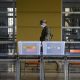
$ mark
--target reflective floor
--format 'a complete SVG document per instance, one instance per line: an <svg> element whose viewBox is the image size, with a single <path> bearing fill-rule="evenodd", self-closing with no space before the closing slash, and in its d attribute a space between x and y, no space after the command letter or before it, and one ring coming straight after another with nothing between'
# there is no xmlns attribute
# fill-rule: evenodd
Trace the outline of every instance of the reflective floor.
<svg viewBox="0 0 80 80"><path fill-rule="evenodd" d="M64 70L63 66L64 66L62 62L59 64L58 63L59 67L59 70L57 65L54 61L54 63L50 62L45 62L44 71L45 69L45 80L65 80L64 77ZM39 66L37 66L39 67L35 66L31 68L30 67L29 65L25 70L25 72L22 68L21 75L21 80L40 80ZM80 65L70 65L69 68L69 79L67 80L80 80Z"/></svg>
<svg viewBox="0 0 80 80"><path fill-rule="evenodd" d="M64 80L64 73L46 73L45 76L45 80ZM39 80L39 73L26 73L24 76L24 72L21 77L21 80ZM7 73L9 74L5 73L0 73L0 80L16 80L15 77L15 73ZM70 73L69 80L80 80L80 73Z"/></svg>
<svg viewBox="0 0 80 80"><path fill-rule="evenodd" d="M45 80L64 80L64 73L46 73ZM27 76L22 75L25 76L20 80L39 80L39 74L35 73L29 73L27 74L25 75ZM80 73L76 73L75 75L75 73L71 73L69 79L70 80L80 80Z"/></svg>
<svg viewBox="0 0 80 80"><path fill-rule="evenodd" d="M61 68L59 63L59 69L57 69L57 65L54 61L54 63L50 62L45 62L44 71L45 69L45 80L65 80L64 77L64 70L63 65L61 65ZM21 72L20 75L20 80L40 80L40 72L39 74L40 70L40 65L29 65L29 63L26 67L25 64L25 62L21 62L21 66L20 71ZM16 74L19 74L17 73L16 73L15 62L0 62L0 80L16 80ZM70 65L69 68L69 79L67 80L80 80L80 65ZM62 64L64 63L60 63Z"/></svg>

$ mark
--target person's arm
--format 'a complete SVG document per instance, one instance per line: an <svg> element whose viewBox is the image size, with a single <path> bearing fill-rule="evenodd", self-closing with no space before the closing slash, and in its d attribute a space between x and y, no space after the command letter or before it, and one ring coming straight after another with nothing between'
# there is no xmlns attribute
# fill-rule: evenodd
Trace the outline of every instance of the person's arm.
<svg viewBox="0 0 80 80"><path fill-rule="evenodd" d="M46 30L46 40L51 40L53 36L51 33L50 29L48 27Z"/></svg>

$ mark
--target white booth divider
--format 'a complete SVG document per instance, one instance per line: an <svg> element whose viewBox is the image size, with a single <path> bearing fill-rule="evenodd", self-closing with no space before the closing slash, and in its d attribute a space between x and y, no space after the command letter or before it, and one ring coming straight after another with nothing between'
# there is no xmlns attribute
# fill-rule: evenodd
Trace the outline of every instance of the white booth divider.
<svg viewBox="0 0 80 80"><path fill-rule="evenodd" d="M18 44L18 54L21 55L40 55L41 42L39 41L19 41Z"/></svg>
<svg viewBox="0 0 80 80"><path fill-rule="evenodd" d="M63 41L45 41L41 44L43 44L43 55L50 55L48 56L53 55L65 55L65 42Z"/></svg>

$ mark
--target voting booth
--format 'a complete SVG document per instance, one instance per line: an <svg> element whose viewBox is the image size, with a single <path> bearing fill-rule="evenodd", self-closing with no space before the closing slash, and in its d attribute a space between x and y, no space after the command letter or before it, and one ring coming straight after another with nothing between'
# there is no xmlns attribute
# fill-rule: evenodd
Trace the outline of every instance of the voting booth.
<svg viewBox="0 0 80 80"><path fill-rule="evenodd" d="M19 41L18 44L18 54L21 55L40 55L41 42L39 41Z"/></svg>

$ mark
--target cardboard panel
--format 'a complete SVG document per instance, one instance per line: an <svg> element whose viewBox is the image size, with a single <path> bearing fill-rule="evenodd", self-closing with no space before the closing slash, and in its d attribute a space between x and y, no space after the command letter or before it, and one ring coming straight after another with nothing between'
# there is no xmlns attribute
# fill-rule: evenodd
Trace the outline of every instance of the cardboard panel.
<svg viewBox="0 0 80 80"><path fill-rule="evenodd" d="M22 26L31 26L36 27L40 25L40 20L43 19L43 18L47 20L47 23L49 26L60 27L61 23L61 14L59 13L47 13L49 14L45 13L46 14L41 13L39 14L35 13L34 15L34 13L28 14L22 13L18 13L18 15L17 19L18 17L17 24L19 27Z"/></svg>
<svg viewBox="0 0 80 80"><path fill-rule="evenodd" d="M18 28L18 32L17 30L18 34L17 32L18 36L17 34L17 40L24 40L31 41L35 40L39 41L40 33L41 29L39 28L35 29L37 28Z"/></svg>
<svg viewBox="0 0 80 80"><path fill-rule="evenodd" d="M17 34L17 40L23 40L26 41L24 40L31 41L39 41L40 40L41 30L42 32L41 28L18 28L18 32L17 30L18 34L17 32L18 36ZM61 39L61 29L59 28L50 28L51 30L51 32L53 35L52 41L57 41L55 40L60 41Z"/></svg>
<svg viewBox="0 0 80 80"><path fill-rule="evenodd" d="M61 0L17 0L17 4L16 2L17 6L17 40L28 40L26 41L32 40L30 41L35 40L39 40L39 39L41 32L40 24L39 23L42 18L45 18L47 21L48 26L53 29L51 29L53 33L53 35L54 35L52 40L61 40Z"/></svg>
<svg viewBox="0 0 80 80"><path fill-rule="evenodd" d="M43 12L41 11L45 12L49 12L47 11L51 12L55 11L53 12L60 12L61 10L61 0L17 0L17 5L18 11L27 12L27 11L31 12L35 12L33 11L38 12Z"/></svg>

